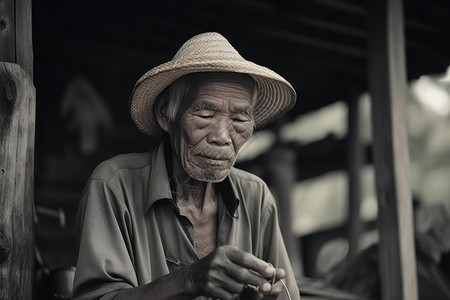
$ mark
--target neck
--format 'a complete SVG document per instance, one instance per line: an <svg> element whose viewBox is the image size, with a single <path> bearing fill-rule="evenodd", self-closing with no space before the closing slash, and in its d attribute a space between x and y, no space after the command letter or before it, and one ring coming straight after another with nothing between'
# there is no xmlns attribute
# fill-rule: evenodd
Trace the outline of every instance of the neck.
<svg viewBox="0 0 450 300"><path fill-rule="evenodd" d="M215 201L216 197L213 183L200 181L194 179L187 174L182 167L175 153L172 153L172 176L171 181L174 183L173 188L175 188L176 199L178 206L190 206L194 205L198 210L202 210L203 206L204 206L206 201Z"/></svg>

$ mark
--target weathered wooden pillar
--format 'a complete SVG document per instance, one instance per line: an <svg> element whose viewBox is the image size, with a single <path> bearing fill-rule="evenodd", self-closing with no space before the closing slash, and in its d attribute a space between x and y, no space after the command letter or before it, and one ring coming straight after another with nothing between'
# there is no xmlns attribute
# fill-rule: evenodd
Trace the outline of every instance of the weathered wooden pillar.
<svg viewBox="0 0 450 300"><path fill-rule="evenodd" d="M301 259L301 252L298 240L292 233L291 200L292 187L297 180L296 163L297 156L294 150L285 145L281 145L272 148L268 155L265 168L268 176L271 188L277 201L278 207L279 223L280 227L293 270L296 276L299 276L303 274L303 265Z"/></svg>
<svg viewBox="0 0 450 300"><path fill-rule="evenodd" d="M34 269L33 182L34 162L35 101L35 90L31 79L33 60L31 38L31 0L0 0L0 299L32 299L32 293Z"/></svg>
<svg viewBox="0 0 450 300"><path fill-rule="evenodd" d="M412 205L410 185L410 174L405 115L406 85L403 9L402 0L368 0L369 46L369 88L372 98L372 117L374 158L376 177L376 184L379 209L378 223L380 236L380 257L381 295L383 300L417 300L417 283L412 216Z"/></svg>
<svg viewBox="0 0 450 300"><path fill-rule="evenodd" d="M362 148L360 136L359 111L359 104L357 95L356 95L348 102L348 119L347 156L348 191L348 212L347 233L349 245L348 259L354 258L358 252L360 236L362 231L362 223L360 217L361 195L361 179L362 157Z"/></svg>

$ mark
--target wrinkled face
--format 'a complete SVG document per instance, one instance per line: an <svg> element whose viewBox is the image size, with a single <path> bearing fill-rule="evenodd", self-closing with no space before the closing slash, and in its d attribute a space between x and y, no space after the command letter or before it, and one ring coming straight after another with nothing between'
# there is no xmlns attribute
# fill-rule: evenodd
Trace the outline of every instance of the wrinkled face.
<svg viewBox="0 0 450 300"><path fill-rule="evenodd" d="M172 144L183 168L189 176L199 181L218 182L226 178L237 157L237 153L253 133L252 102L253 87L252 83L230 78L205 81L199 84L197 90L193 94L192 104L182 113L172 136Z"/></svg>

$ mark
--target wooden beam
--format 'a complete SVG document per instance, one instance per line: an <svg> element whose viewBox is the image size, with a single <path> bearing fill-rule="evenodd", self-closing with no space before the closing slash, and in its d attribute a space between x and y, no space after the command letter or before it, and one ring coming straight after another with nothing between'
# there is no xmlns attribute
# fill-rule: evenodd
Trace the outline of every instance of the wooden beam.
<svg viewBox="0 0 450 300"><path fill-rule="evenodd" d="M33 191L34 157L35 103L35 90L31 78L33 61L31 39L31 0L0 0L0 284L0 299L32 299L32 294L34 271L34 234Z"/></svg>
<svg viewBox="0 0 450 300"><path fill-rule="evenodd" d="M33 79L33 58L32 35L32 11L31 0L16 0L14 1L10 0L10 2L15 2L15 48L16 56L15 63L20 65L23 70Z"/></svg>
<svg viewBox="0 0 450 300"><path fill-rule="evenodd" d="M299 276L303 274L303 267L301 259L301 250L297 239L292 232L292 217L291 213L292 209L291 201L292 202L291 195L292 187L295 183L297 181L295 164L297 156L295 150L290 147L284 146L279 141L276 146L267 153L264 165L270 187L273 192L278 205L278 211L280 227L293 270L296 276Z"/></svg>
<svg viewBox="0 0 450 300"><path fill-rule="evenodd" d="M369 49L369 88L372 98L372 116L374 157L376 176L376 184L379 207L380 258L381 294L383 300L417 300L417 281L412 216L412 205L410 185L410 174L408 149L406 135L405 109L406 89L406 76L403 15L402 0L368 0Z"/></svg>
<svg viewBox="0 0 450 300"><path fill-rule="evenodd" d="M14 1L0 1L0 61L11 62L15 62L15 27L14 22L15 18L14 9Z"/></svg>
<svg viewBox="0 0 450 300"><path fill-rule="evenodd" d="M31 79L21 67L16 64L0 62L0 192L0 299L31 299L32 295L34 248L33 205L33 184L35 105L35 91Z"/></svg>
<svg viewBox="0 0 450 300"><path fill-rule="evenodd" d="M33 61L32 38L32 25L31 12L32 14L31 0L0 0L0 61L19 64L27 73L33 79Z"/></svg>
<svg viewBox="0 0 450 300"><path fill-rule="evenodd" d="M262 24L254 28L254 32L262 36L266 36L272 39L280 39L285 40L295 45L304 45L320 49L323 49L332 53L338 53L340 54L358 58L366 58L366 53L361 47L347 45L336 42L332 42L324 40L319 37L314 37L296 33L295 31L289 31L284 29L280 29L274 28L270 26Z"/></svg>
<svg viewBox="0 0 450 300"><path fill-rule="evenodd" d="M357 95L356 95L348 102L348 136L347 143L348 150L346 151L347 155L348 192L348 213L347 234L349 246L349 252L347 257L351 259L355 257L359 250L359 242L362 229L362 223L360 217L361 195L361 170L363 163L363 148L361 144L359 120L359 100Z"/></svg>
<svg viewBox="0 0 450 300"><path fill-rule="evenodd" d="M355 14L364 14L365 10L359 5L355 5L351 3L347 3L344 1L323 0L322 0L312 0L316 3L318 3L322 6L328 7L332 7L340 12L349 12Z"/></svg>
<svg viewBox="0 0 450 300"><path fill-rule="evenodd" d="M366 39L366 32L363 28L359 27L355 27L344 24L338 23L340 22L331 21L317 17L312 17L308 15L301 15L297 13L293 12L288 12L285 17L286 20L294 23L298 26L308 26L312 29L321 29L329 32L335 34L341 34L344 36L348 36L352 38L362 39Z"/></svg>

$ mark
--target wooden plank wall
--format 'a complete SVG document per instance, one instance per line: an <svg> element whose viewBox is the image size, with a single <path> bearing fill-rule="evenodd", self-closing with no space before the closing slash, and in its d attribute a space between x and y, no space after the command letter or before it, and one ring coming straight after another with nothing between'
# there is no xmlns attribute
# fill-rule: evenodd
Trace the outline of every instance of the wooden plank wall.
<svg viewBox="0 0 450 300"><path fill-rule="evenodd" d="M33 289L34 263L33 185L34 161L35 107L35 91L32 80L33 65L31 23L31 0L0 0L0 299L32 299Z"/></svg>
<svg viewBox="0 0 450 300"><path fill-rule="evenodd" d="M379 206L378 226L380 235L380 256L381 294L383 300L417 300L417 281L412 216L412 205L410 183L408 146L406 136L405 104L406 98L406 73L404 35L403 6L401 0L368 0L369 49L369 88L372 98L372 115L374 158L375 165L377 194Z"/></svg>

